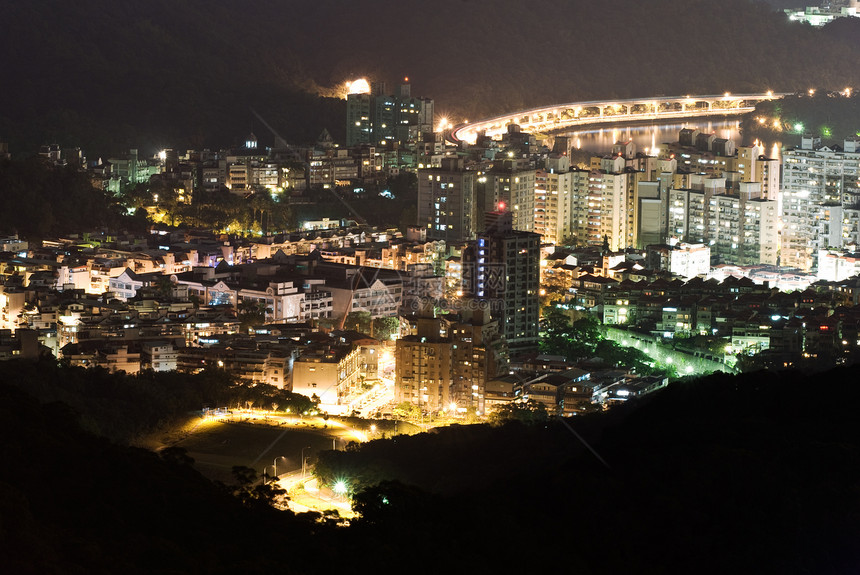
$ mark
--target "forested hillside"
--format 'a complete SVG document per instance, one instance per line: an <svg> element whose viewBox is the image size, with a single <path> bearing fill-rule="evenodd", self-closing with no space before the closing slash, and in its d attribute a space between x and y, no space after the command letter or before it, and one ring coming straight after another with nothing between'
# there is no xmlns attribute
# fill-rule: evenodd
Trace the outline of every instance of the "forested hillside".
<svg viewBox="0 0 860 575"><path fill-rule="evenodd" d="M115 444L81 429L81 423L104 432L123 417L134 418L148 397L165 409L193 402L193 395L222 402L229 391L211 377L174 374L143 389L147 379L101 373L87 380L79 370L42 363L9 362L0 369L0 457L0 553L6 573L318 573L407 571L411 573L774 573L856 573L860 567L860 479L860 389L856 365L813 376L793 372L722 375L673 383L666 389L600 414L573 418L565 423L547 421L447 428L416 436L374 441L343 451L321 453L316 472L322 478L336 477L347 484L362 518L337 531L321 517L273 511L241 489L215 486L194 471L180 449L167 449L160 455ZM89 398L86 412L57 402L40 404L32 395L44 401Z"/></svg>
<svg viewBox="0 0 860 575"><path fill-rule="evenodd" d="M273 137L249 111L252 106L291 142L311 142L326 127L339 141L344 135L344 103L333 97L346 80L362 75L393 85L409 75L414 94L434 97L439 111L471 119L519 107L590 98L806 89L813 86L834 89L860 83L855 37L844 23L834 22L835 33L790 22L771 6L749 0L706 1L634 0L591 1L443 0L425 4L383 0L347 3L336 0L247 0L243 2L143 0L133 3L99 0L23 2L0 0L0 60L4 89L0 91L0 138L21 154L46 141L83 146L91 157L117 152L133 145L148 153L159 147L220 146L239 142L251 129L267 144Z"/></svg>
<svg viewBox="0 0 860 575"><path fill-rule="evenodd" d="M785 147L799 146L802 133L820 136L823 144L842 146L846 138L860 136L860 95L855 91L846 96L845 92L839 93L819 91L812 94L800 94L789 96L777 101L765 101L758 104L755 111L742 117L741 129L746 140L778 141Z"/></svg>

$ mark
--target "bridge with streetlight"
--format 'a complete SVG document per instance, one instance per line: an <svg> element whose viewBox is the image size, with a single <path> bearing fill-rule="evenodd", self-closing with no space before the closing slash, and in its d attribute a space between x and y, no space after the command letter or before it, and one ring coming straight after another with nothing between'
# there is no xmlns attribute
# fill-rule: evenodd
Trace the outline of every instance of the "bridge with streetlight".
<svg viewBox="0 0 860 575"><path fill-rule="evenodd" d="M518 124L523 132L549 132L581 126L640 121L662 122L666 120L743 114L752 111L759 102L781 98L789 94L769 91L762 94L736 94L726 93L722 95L642 98L567 103L524 110L454 127L448 136L455 143L464 142L474 143L481 132L490 137L500 136L506 132L510 124Z"/></svg>

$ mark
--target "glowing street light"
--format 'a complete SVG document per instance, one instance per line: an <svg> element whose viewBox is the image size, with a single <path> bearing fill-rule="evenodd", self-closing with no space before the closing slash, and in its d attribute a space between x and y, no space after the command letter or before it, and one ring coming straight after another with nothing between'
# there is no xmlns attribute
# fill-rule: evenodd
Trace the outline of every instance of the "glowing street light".
<svg viewBox="0 0 860 575"><path fill-rule="evenodd" d="M347 493L348 487L347 482L341 479L336 481L333 487L333 492L342 498Z"/></svg>

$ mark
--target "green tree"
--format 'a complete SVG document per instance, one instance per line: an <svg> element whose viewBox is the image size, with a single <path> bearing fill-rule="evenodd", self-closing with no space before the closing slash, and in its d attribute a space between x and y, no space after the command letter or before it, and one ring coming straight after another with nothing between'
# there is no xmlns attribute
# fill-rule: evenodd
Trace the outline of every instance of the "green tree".
<svg viewBox="0 0 860 575"><path fill-rule="evenodd" d="M346 317L343 325L344 329L357 331L369 335L371 332L371 327L372 317L370 312L362 311L358 311L354 312L350 312Z"/></svg>
<svg viewBox="0 0 860 575"><path fill-rule="evenodd" d="M650 357L640 350L634 347L624 347L613 341L609 340L602 340L596 345L595 354L613 367L622 367L641 375L651 375L656 370L649 364L653 362Z"/></svg>
<svg viewBox="0 0 860 575"><path fill-rule="evenodd" d="M419 407L413 403L404 401L396 406L393 411L395 415L407 419L416 419L420 417L421 413Z"/></svg>
<svg viewBox="0 0 860 575"><path fill-rule="evenodd" d="M546 309L544 316L544 332L540 343L541 349L544 353L562 356L570 360L593 354L597 343L603 339L598 320L592 316L586 316L571 324L566 314L559 307L552 306Z"/></svg>
<svg viewBox="0 0 860 575"><path fill-rule="evenodd" d="M424 517L430 512L436 502L432 496L411 485L406 485L395 480L384 480L375 485L369 486L357 492L354 496L352 502L353 511L359 515L361 523L395 526L401 521L413 521L417 517Z"/></svg>
<svg viewBox="0 0 860 575"><path fill-rule="evenodd" d="M395 176L390 176L387 181L387 186L392 195L398 199L415 199L417 194L417 173L410 171L404 171Z"/></svg>
<svg viewBox="0 0 860 575"><path fill-rule="evenodd" d="M376 318L373 322L373 337L382 341L390 340L392 335L396 333L399 327L399 320L395 317L384 317L382 318Z"/></svg>
<svg viewBox="0 0 860 575"><path fill-rule="evenodd" d="M236 482L231 488L232 492L245 506L250 507L272 506L286 496L286 491L274 482L266 481L267 477L265 471L260 477L254 469L244 466L232 466L232 472Z"/></svg>
<svg viewBox="0 0 860 575"><path fill-rule="evenodd" d="M172 299L174 285L169 276L163 276L158 278L154 285L156 298L160 301L167 301Z"/></svg>
<svg viewBox="0 0 860 575"><path fill-rule="evenodd" d="M491 425L498 426L509 422L516 421L529 424L539 423L547 421L549 415L544 404L532 399L525 401L513 401L499 406L489 414L488 420Z"/></svg>
<svg viewBox="0 0 860 575"><path fill-rule="evenodd" d="M412 205L408 205L401 213L399 224L399 230L405 235L409 227L417 226L417 208Z"/></svg>
<svg viewBox="0 0 860 575"><path fill-rule="evenodd" d="M263 302L251 300L244 300L239 304L237 316L240 321L240 327L244 332L253 327L262 326L265 322L265 316L266 308Z"/></svg>

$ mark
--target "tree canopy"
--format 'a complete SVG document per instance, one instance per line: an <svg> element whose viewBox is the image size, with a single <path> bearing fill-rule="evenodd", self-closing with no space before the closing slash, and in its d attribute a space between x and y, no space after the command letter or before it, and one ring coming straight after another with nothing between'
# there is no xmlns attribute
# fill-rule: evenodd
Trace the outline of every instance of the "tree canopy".
<svg viewBox="0 0 860 575"><path fill-rule="evenodd" d="M23 161L0 160L0 202L9 209L0 210L0 230L15 231L23 237L35 238L104 228L115 229L121 226L127 229L140 229L135 220L123 217L118 205L102 190L94 186L90 176L73 166L55 167L36 156Z"/></svg>
<svg viewBox="0 0 860 575"><path fill-rule="evenodd" d="M84 430L76 411L58 402L40 403L29 391L45 396L43 380L53 380L57 388L81 386L80 372L52 369L49 364L13 362L0 366L0 432L4 438L0 474L4 521L0 546L7 572L166 573L330 573L353 569L357 565L408 564L414 573L439 573L440 561L415 562L416 544L439 550L454 572L553 572L565 569L583 573L851 573L857 569L856 541L860 531L860 420L855 416L860 404L859 367L835 369L813 378L798 372L714 376L671 384L665 389L607 412L537 425L457 426L323 453L317 470L347 482L361 516L349 528L336 530L322 515L276 512L265 503L269 496L247 470L237 469L238 485L221 487L206 480L192 468L186 455L175 450L157 454L113 444ZM486 553L513 534L523 534L538 552ZM112 404L130 414L137 405L134 384L119 378L113 394L133 401ZM824 390L840 401L810 401L810 394Z"/></svg>

